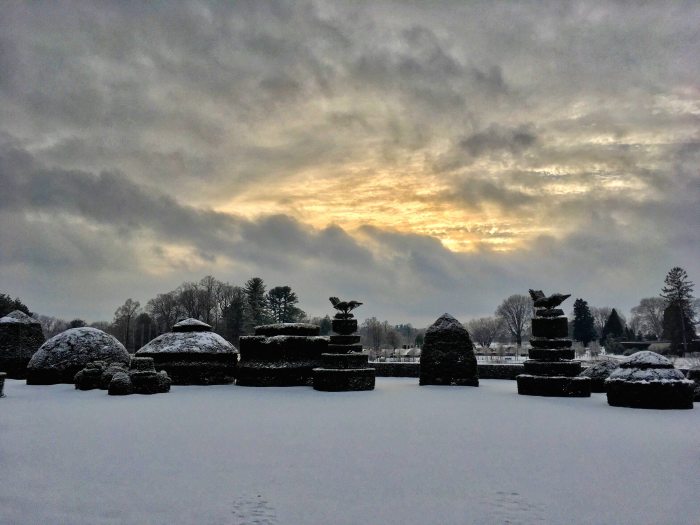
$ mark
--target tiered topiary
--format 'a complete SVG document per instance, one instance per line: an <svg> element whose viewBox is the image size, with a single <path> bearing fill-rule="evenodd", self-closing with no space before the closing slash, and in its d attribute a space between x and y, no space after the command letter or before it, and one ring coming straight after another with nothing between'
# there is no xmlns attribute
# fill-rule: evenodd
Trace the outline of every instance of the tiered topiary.
<svg viewBox="0 0 700 525"><path fill-rule="evenodd" d="M420 385L442 385L479 386L478 369L473 344L468 332L460 322L449 314L445 313L432 324L426 331L420 358Z"/></svg>
<svg viewBox="0 0 700 525"><path fill-rule="evenodd" d="M32 356L45 341L41 326L38 321L18 309L0 318L0 370L4 371L10 379L25 379L28 364Z"/></svg>
<svg viewBox="0 0 700 525"><path fill-rule="evenodd" d="M619 362L612 359L604 359L583 370L579 375L579 377L586 377L590 378L591 392L598 393L605 393L606 391L605 382L612 372L618 368Z"/></svg>
<svg viewBox="0 0 700 525"><path fill-rule="evenodd" d="M96 361L103 361L107 364L120 363L127 365L130 361L130 356L122 344L114 337L100 330L89 327L81 327L67 330L46 341L32 357L27 368L27 384L39 384L74 383L74 376L89 363Z"/></svg>
<svg viewBox="0 0 700 525"><path fill-rule="evenodd" d="M255 328L255 335L241 337L239 341L240 349L240 361L237 372L236 384L243 386L307 386L312 384L312 370L321 365L321 354L327 351L328 345L327 339L319 336L320 327L312 324L298 323L280 323L269 325L262 325Z"/></svg>
<svg viewBox="0 0 700 525"><path fill-rule="evenodd" d="M350 312L362 304L357 301L341 301L336 296L329 299L337 311L332 322L332 330L337 334L330 336L329 352L321 355L321 366L313 370L313 388L320 391L360 391L373 390L375 386L375 369L368 366L368 355L362 352L362 347L360 343L360 336L355 334L357 330L357 321Z"/></svg>
<svg viewBox="0 0 700 525"><path fill-rule="evenodd" d="M606 380L607 398L609 405L614 406L638 408L663 409L692 409L695 383L691 380L687 379L681 371L674 368L673 363L662 355L649 351L641 351L634 354L621 363L619 368Z"/></svg>
<svg viewBox="0 0 700 525"><path fill-rule="evenodd" d="M525 374L517 375L518 394L525 395L564 397L590 397L591 389L591 378L577 376L581 371L581 363L573 360L572 340L568 339L568 323L563 311L557 307L571 295L554 294L547 298L542 291L529 290L534 303L535 315L532 320L532 337L530 343L532 347L529 352L529 360L524 363Z"/></svg>
<svg viewBox="0 0 700 525"><path fill-rule="evenodd" d="M234 380L238 358L236 348L222 337L212 331L212 326L196 319L189 318L175 324L171 332L158 336L136 352L137 357L151 357L157 368L165 371L175 385L231 384Z"/></svg>

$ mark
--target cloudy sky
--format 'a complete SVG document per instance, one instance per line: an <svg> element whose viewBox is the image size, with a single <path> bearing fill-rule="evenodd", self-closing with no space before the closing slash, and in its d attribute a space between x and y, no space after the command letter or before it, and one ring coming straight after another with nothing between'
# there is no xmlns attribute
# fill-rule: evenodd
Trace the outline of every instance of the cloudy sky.
<svg viewBox="0 0 700 525"><path fill-rule="evenodd" d="M594 305L616 306L626 311L643 297L659 294L667 270L678 264L700 283L700 5L696 2L411 2L407 1L251 2L8 2L0 19L0 291L20 296L34 311L68 318L109 319L127 296L142 301L208 274L237 285L258 275L270 286L291 284L309 315L330 313L329 294L366 302L357 315L425 325L445 311L462 318L491 314L502 299L533 287L572 293Z"/></svg>

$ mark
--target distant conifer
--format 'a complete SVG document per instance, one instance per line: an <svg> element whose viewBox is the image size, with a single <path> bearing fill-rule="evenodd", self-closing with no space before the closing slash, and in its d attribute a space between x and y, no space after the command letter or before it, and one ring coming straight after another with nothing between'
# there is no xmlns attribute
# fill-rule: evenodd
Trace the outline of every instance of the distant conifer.
<svg viewBox="0 0 700 525"><path fill-rule="evenodd" d="M601 336L601 343L603 344L609 336L615 339L618 339L624 337L624 325L615 308L613 308L603 328Z"/></svg>
<svg viewBox="0 0 700 525"><path fill-rule="evenodd" d="M577 299L574 303L573 340L582 342L585 347L587 347L589 343L595 339L596 335L596 331L594 325L594 320L587 302L582 299Z"/></svg>

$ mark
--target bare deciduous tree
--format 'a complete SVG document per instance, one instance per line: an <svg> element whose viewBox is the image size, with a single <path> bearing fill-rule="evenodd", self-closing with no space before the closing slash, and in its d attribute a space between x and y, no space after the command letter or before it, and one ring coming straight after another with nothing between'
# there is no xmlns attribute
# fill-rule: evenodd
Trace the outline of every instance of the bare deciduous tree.
<svg viewBox="0 0 700 525"><path fill-rule="evenodd" d="M515 340L518 347L522 346L522 338L527 332L529 328L533 314L533 300L528 296L515 294L509 297L503 301L496 311L496 315L502 319L504 325L508 331Z"/></svg>
<svg viewBox="0 0 700 525"><path fill-rule="evenodd" d="M632 315L632 325L638 324L637 330L641 330L646 334L653 334L657 339L661 339L663 331L663 316L666 305L666 301L660 297L641 298L639 305L633 307L631 311Z"/></svg>
<svg viewBox="0 0 700 525"><path fill-rule="evenodd" d="M163 333L168 332L171 328L178 320L182 312L177 300L177 293L173 291L167 293L159 294L154 298L148 301L146 309L155 320L157 328L159 333Z"/></svg>
<svg viewBox="0 0 700 525"><path fill-rule="evenodd" d="M610 316L612 309L611 307L591 307L590 310L594 320L594 326L598 337L601 337L605 324Z"/></svg>
<svg viewBox="0 0 700 525"><path fill-rule="evenodd" d="M501 335L503 328L503 322L502 318L496 317L484 317L470 320L466 325L466 327L471 336L472 340L478 344L484 349L488 349L493 342Z"/></svg>
<svg viewBox="0 0 700 525"><path fill-rule="evenodd" d="M123 305L118 308L115 312L114 324L120 328L119 332L123 338L123 343L127 349L133 350L133 342L129 339L131 323L140 308L140 303L130 298L128 298Z"/></svg>

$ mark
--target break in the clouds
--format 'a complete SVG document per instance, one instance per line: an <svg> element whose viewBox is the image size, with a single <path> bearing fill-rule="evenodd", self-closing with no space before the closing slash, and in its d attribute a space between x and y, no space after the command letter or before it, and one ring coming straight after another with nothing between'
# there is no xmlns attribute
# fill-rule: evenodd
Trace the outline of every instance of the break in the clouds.
<svg viewBox="0 0 700 525"><path fill-rule="evenodd" d="M695 2L283 2L93 2L9 3L0 18L0 277L2 291L21 296L33 309L53 315L106 319L127 296L142 300L207 274L236 283L258 274L271 285L291 284L309 313L326 313L329 294L364 299L363 314L422 324L447 310L463 318L491 313L502 298L533 286L568 291L593 303L630 308L642 297L657 294L667 269L681 264L699 281L700 202L700 6Z"/></svg>

